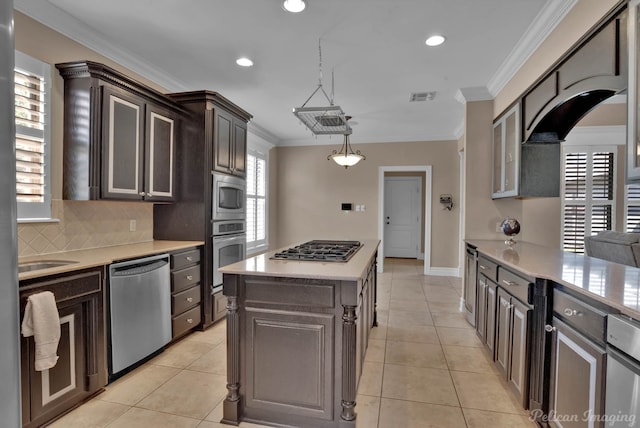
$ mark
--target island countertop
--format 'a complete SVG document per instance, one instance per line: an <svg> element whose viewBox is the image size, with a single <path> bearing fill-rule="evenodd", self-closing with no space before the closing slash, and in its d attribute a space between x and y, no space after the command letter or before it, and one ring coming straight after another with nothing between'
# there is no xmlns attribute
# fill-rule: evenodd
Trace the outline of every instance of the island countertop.
<svg viewBox="0 0 640 428"><path fill-rule="evenodd" d="M519 241L513 248L506 247L504 241L482 240L469 239L467 243L477 248L480 253L489 257L508 267L534 278L547 279L606 304L635 319L640 319L640 268L619 264L588 256L563 251L559 249Z"/></svg>
<svg viewBox="0 0 640 428"><path fill-rule="evenodd" d="M272 259L270 257L277 252L290 247L291 245L280 249L255 256L246 259L220 268L219 272L226 274L252 275L282 277L354 281L360 279L368 267L372 257L376 253L380 240L369 239L360 241L363 245L352 257L348 262L341 262L305 261Z"/></svg>

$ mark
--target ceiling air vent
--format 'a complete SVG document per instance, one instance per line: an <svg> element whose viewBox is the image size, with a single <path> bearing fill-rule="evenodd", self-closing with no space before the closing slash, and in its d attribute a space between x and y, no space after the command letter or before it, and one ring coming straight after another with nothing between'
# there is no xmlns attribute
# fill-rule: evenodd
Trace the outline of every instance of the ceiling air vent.
<svg viewBox="0 0 640 428"><path fill-rule="evenodd" d="M410 98L410 102L420 102L429 100L430 101L434 99L436 93L435 91L431 91L429 92L421 92L411 93Z"/></svg>

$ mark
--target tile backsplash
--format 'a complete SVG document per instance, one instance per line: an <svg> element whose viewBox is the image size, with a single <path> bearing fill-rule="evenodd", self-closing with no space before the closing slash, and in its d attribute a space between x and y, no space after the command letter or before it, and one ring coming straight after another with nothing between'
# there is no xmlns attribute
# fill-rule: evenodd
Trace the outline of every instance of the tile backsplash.
<svg viewBox="0 0 640 428"><path fill-rule="evenodd" d="M60 222L34 223L18 223L18 256L20 257L83 249L94 248L149 241L153 240L153 204L140 202L82 201L52 200L52 216ZM135 220L135 231L130 231L131 220Z"/></svg>

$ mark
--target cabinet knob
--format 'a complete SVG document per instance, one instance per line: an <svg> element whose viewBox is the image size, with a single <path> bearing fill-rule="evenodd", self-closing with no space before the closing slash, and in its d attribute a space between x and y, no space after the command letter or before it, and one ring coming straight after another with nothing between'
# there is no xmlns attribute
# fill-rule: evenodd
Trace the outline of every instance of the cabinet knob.
<svg viewBox="0 0 640 428"><path fill-rule="evenodd" d="M189 324L192 324L193 323L193 319L191 318L189 318L185 321Z"/></svg>
<svg viewBox="0 0 640 428"><path fill-rule="evenodd" d="M153 196L152 193L146 193L147 198L148 197L152 197Z"/></svg>
<svg viewBox="0 0 640 428"><path fill-rule="evenodd" d="M191 297L187 297L186 300L187 302L191 303L193 302L193 298Z"/></svg>
<svg viewBox="0 0 640 428"><path fill-rule="evenodd" d="M544 329L545 329L546 332L552 332L557 330L557 328L553 326L549 325L545 325Z"/></svg>
<svg viewBox="0 0 640 428"><path fill-rule="evenodd" d="M139 192L139 196L145 197L143 196L145 196L145 192Z"/></svg>
<svg viewBox="0 0 640 428"><path fill-rule="evenodd" d="M187 274L186 279L190 281L191 279L192 281L193 277L192 275L188 275Z"/></svg>
<svg viewBox="0 0 640 428"><path fill-rule="evenodd" d="M190 256L186 256L186 260L189 261L193 261L193 258Z"/></svg>
<svg viewBox="0 0 640 428"><path fill-rule="evenodd" d="M583 314L578 311L574 309L569 308L565 308L564 311L563 311L566 316L580 316Z"/></svg>

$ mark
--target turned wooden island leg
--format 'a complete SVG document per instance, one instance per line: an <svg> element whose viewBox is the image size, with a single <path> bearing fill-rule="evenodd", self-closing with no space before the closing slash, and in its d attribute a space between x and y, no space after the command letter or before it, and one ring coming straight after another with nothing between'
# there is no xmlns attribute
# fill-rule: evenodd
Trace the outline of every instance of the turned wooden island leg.
<svg viewBox="0 0 640 428"><path fill-rule="evenodd" d="M341 403L342 407L341 418L346 421L354 421L356 417L355 411L356 401L356 345L356 318L356 306L343 306L342 349L342 396Z"/></svg>
<svg viewBox="0 0 640 428"><path fill-rule="evenodd" d="M227 296L227 313L226 317L227 329L227 386L228 393L223 404L223 416L221 423L234 425L238 425L240 421L239 414L240 397L239 392L240 382L240 357L239 353L240 347L240 335L239 316L237 300L237 296Z"/></svg>

